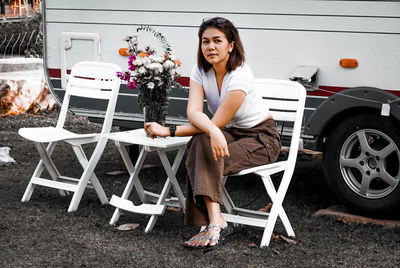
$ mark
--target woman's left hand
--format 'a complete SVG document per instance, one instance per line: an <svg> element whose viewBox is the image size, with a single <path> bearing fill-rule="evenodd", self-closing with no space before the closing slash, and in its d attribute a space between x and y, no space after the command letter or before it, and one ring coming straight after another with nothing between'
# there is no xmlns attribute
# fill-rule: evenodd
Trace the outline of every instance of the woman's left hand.
<svg viewBox="0 0 400 268"><path fill-rule="evenodd" d="M144 128L146 132L150 137L154 139L155 138L158 136L161 137L166 137L170 135L170 129L155 122L150 122L145 124Z"/></svg>
<svg viewBox="0 0 400 268"><path fill-rule="evenodd" d="M228 157L230 156L226 139L224 135L221 130L217 127L216 127L209 133L210 139L212 152L214 160L216 160L217 162L218 157Z"/></svg>

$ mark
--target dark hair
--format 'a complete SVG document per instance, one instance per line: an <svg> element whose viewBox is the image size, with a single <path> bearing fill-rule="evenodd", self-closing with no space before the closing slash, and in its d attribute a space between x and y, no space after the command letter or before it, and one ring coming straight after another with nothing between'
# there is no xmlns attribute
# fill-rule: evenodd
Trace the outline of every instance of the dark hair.
<svg viewBox="0 0 400 268"><path fill-rule="evenodd" d="M226 68L228 72L235 70L238 66L242 65L245 59L243 46L237 30L233 23L228 20L224 18L219 17L215 17L204 21L200 26L198 34L199 39L198 54L198 66L206 72L211 69L212 65L205 58L202 52L201 46L202 44L202 36L205 30L209 28L215 28L219 30L224 33L229 43L234 42L234 46L232 52L230 53Z"/></svg>

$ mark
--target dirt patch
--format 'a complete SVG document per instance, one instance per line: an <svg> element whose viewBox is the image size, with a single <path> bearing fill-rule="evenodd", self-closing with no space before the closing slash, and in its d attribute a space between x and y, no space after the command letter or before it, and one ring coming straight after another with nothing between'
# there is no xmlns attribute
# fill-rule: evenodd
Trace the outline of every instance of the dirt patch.
<svg viewBox="0 0 400 268"><path fill-rule="evenodd" d="M317 216L329 216L336 217L340 221L344 223L350 223L371 224L380 225L388 227L400 227L400 219L392 220L378 219L367 217L357 215L352 213L345 207L341 205L335 205L329 207L325 209L318 210L317 212L312 215Z"/></svg>
<svg viewBox="0 0 400 268"><path fill-rule="evenodd" d="M19 127L55 125L57 112L47 112L39 115L8 117L0 117L0 147L6 146L11 148L10 154L16 160L15 164L0 167L0 267L50 266L131 267L143 266L214 267L228 266L243 267L323 266L378 267L394 267L400 265L400 233L398 227L392 228L370 224L343 223L332 217L312 217L314 213L337 203L324 182L319 159L303 155L299 157L295 175L284 203L285 208L296 234L292 242L282 238L271 241L270 247L261 249L258 246L263 233L261 229L243 226L235 227L234 233L227 238L222 248L205 255L200 251L184 249L181 244L198 230L183 225L183 212L166 210L165 215L159 218L152 233L145 234L144 229L148 220L146 216L124 213L118 224L137 223L138 227L130 231L121 231L108 224L114 210L110 205L102 206L93 190L86 190L77 212L66 213L71 197L60 197L57 191L49 188L36 187L31 200L25 204L20 202L30 177L39 159L34 144L19 137L17 133ZM107 173L121 169L121 159L114 145L110 141L95 171L109 198L112 194L121 195L127 180L127 174ZM230 178L227 185L235 202L254 208L263 208L271 201L261 191L263 183L255 177L247 176L239 178ZM149 167L141 172L145 188L160 192L165 176L155 155L145 160ZM81 170L68 145L59 145L53 156L60 169L70 176L77 176ZM100 130L100 125L89 123L85 117L69 116L66 124L70 130L89 132ZM184 190L186 169L182 164L176 174ZM274 233L277 237L287 235L279 222ZM94 146L90 146L84 149L90 153ZM138 202L138 197L132 194L131 199Z"/></svg>

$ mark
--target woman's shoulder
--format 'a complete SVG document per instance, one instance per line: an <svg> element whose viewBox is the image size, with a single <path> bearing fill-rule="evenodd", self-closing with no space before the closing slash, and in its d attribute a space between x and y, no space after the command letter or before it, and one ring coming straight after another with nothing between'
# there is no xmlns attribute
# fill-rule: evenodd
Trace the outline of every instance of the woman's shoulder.
<svg viewBox="0 0 400 268"><path fill-rule="evenodd" d="M191 71L192 76L194 74L195 74L202 77L204 76L208 76L210 73L210 71L206 72L205 72L203 68L201 67L196 63L196 65L195 63Z"/></svg>
<svg viewBox="0 0 400 268"><path fill-rule="evenodd" d="M244 62L244 63L239 66L234 70L231 72L231 76L239 76L244 78L246 77L250 79L252 79L254 78L253 73L250 67L247 63Z"/></svg>

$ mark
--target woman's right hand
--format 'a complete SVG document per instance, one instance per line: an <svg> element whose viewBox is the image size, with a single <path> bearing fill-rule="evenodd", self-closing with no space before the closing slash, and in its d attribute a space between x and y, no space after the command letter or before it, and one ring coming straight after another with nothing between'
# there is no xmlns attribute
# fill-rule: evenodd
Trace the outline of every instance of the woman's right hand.
<svg viewBox="0 0 400 268"><path fill-rule="evenodd" d="M145 124L144 128L146 132L150 137L154 139L155 138L158 136L161 137L166 137L170 135L170 129L155 122L150 122Z"/></svg>
<svg viewBox="0 0 400 268"><path fill-rule="evenodd" d="M217 161L217 157L229 157L230 155L228 150L228 146L225 137L222 132L218 127L216 127L211 131L209 133L211 144L212 151L214 159Z"/></svg>

